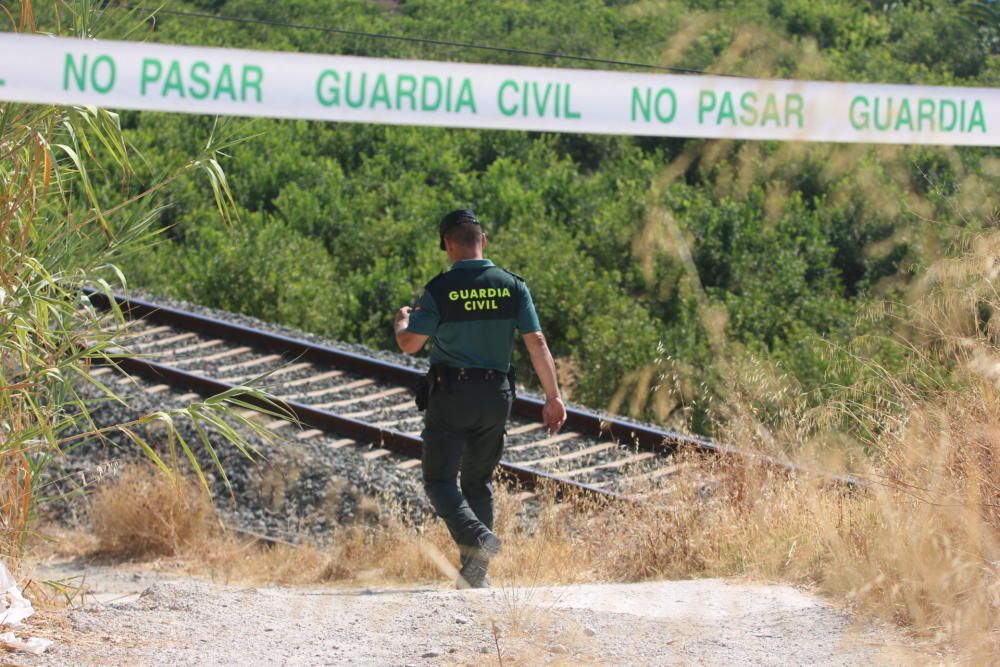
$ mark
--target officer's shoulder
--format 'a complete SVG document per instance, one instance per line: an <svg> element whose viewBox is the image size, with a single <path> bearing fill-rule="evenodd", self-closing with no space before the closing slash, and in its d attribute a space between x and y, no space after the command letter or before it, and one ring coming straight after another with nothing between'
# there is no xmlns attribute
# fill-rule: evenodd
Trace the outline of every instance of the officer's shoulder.
<svg viewBox="0 0 1000 667"><path fill-rule="evenodd" d="M498 268L511 276L522 283L526 282L523 277L505 268L501 267L496 267Z"/></svg>
<svg viewBox="0 0 1000 667"><path fill-rule="evenodd" d="M431 288L435 283L441 282L443 278L447 272L441 271L440 273L426 283L424 287L427 289Z"/></svg>

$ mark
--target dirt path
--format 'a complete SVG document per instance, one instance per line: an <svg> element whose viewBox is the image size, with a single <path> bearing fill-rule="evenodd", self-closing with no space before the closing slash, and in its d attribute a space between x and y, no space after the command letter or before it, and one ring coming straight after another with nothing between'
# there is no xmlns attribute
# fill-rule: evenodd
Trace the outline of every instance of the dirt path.
<svg viewBox="0 0 1000 667"><path fill-rule="evenodd" d="M923 662L900 636L874 625L853 626L849 618L818 598L789 587L742 584L716 580L521 588L500 586L488 591L458 591L431 587L362 589L228 586L145 571L60 564L39 572L54 579L85 574L88 587L96 591L90 602L69 612L48 612L46 617L63 637L43 657L17 656L19 663L29 665L418 665L489 664L503 664L599 664L658 665L811 664L815 665L912 664Z"/></svg>

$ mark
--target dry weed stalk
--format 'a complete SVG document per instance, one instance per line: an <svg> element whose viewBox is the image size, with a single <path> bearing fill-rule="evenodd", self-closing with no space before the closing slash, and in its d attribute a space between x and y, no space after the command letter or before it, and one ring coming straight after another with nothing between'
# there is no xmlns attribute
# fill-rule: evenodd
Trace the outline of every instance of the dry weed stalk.
<svg viewBox="0 0 1000 667"><path fill-rule="evenodd" d="M26 530L31 508L31 495L30 491L31 473L23 452L15 449L5 451L0 444L0 554L18 552L22 549L26 535Z"/></svg>

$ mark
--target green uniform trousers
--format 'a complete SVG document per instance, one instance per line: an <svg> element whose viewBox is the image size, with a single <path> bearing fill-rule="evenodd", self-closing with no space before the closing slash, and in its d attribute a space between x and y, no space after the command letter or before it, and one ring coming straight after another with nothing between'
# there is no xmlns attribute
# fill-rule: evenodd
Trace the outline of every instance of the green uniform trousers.
<svg viewBox="0 0 1000 667"><path fill-rule="evenodd" d="M454 540L461 547L478 545L477 539L493 529L493 500L492 475L501 457L505 435L505 426L511 410L512 394L506 377L501 375L490 379L454 380L446 387L438 387L430 395L423 429L422 468L424 488L436 512L445 522ZM461 472L460 488L456 480Z"/></svg>

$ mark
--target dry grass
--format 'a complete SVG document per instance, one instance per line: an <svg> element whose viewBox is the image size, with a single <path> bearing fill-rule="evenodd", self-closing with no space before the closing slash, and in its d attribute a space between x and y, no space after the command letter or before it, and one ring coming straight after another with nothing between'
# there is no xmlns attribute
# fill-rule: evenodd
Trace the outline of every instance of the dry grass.
<svg viewBox="0 0 1000 667"><path fill-rule="evenodd" d="M506 547L491 572L495 584L505 587L598 581L625 581L712 576L740 576L805 584L912 629L916 634L956 647L967 662L986 665L998 654L997 629L1000 625L995 459L986 452L999 450L1000 427L1000 408L988 415L970 411L968 395L956 396L947 405L952 412L920 412L892 438L897 463L871 475L879 483L869 491L849 491L816 478L796 477L734 459L703 460L691 454L682 475L641 502L604 506L583 498L560 504L544 496L537 520L526 521L517 513L522 506L511 492L501 489L497 493L497 527ZM226 531L211 521L204 494L198 487L138 469L95 495L96 553L124 557L174 555L177 568L221 580L265 584L314 584L382 585L398 583L441 583L454 577L455 550L441 521L418 530L389 518L376 525L352 525L337 529L330 547L265 545ZM511 618L503 619L505 634L514 636L520 624L514 599ZM997 398L989 386L983 400Z"/></svg>
<svg viewBox="0 0 1000 667"><path fill-rule="evenodd" d="M494 583L504 588L562 583L723 576L738 576L806 585L908 628L915 634L955 650L968 664L991 664L1000 653L1000 556L997 454L1000 450L1000 397L992 384L981 382L919 402L877 441L881 447L864 474L872 488L852 491L818 477L796 476L732 457L705 459L690 453L676 475L657 487L635 490L649 495L637 502L604 506L583 497L561 504L543 492L538 516L528 522L520 513L522 505L509 490L497 489L497 529L506 547L492 569ZM331 547L267 545L246 539L214 523L204 492L194 484L135 469L95 495L93 516L97 538L89 553L125 557L173 555L176 568L222 580L267 584L333 583L364 586L400 583L442 583L454 578L455 550L441 522L435 521L419 530L399 522L383 507L381 523L343 526L333 534ZM526 606L513 599L510 617L502 619L503 636L513 640L526 621L516 617Z"/></svg>
<svg viewBox="0 0 1000 667"><path fill-rule="evenodd" d="M205 541L209 534L209 520L213 515L213 507L206 493L193 482L179 475L171 476L156 472L147 466L136 466L125 469L113 483L99 488L93 495L90 509L99 553L108 557L131 558L179 554Z"/></svg>

